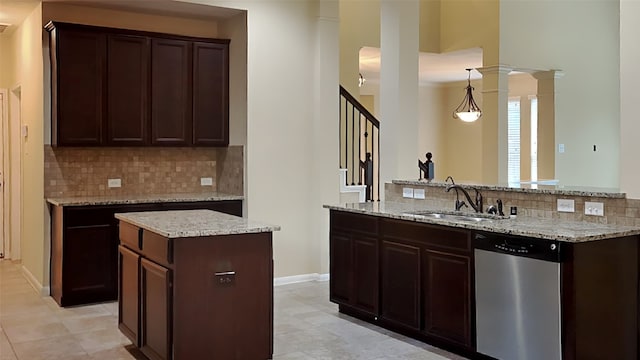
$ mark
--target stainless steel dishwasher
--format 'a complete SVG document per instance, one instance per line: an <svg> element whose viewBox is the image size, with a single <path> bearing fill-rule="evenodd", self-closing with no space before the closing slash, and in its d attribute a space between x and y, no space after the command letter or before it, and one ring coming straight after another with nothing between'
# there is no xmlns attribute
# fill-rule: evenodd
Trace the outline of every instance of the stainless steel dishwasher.
<svg viewBox="0 0 640 360"><path fill-rule="evenodd" d="M500 360L550 360L561 359L561 315L560 292L560 267L562 249L561 242L488 233L477 233L475 237L475 272L477 351Z"/></svg>

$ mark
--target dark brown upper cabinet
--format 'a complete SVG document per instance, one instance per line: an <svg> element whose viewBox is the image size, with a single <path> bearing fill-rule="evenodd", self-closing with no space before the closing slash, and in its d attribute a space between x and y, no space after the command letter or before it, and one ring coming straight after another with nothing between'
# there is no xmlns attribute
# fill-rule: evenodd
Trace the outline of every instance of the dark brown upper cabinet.
<svg viewBox="0 0 640 360"><path fill-rule="evenodd" d="M148 117L149 51L149 41L146 37L125 35L108 35L107 77L108 81L107 102L107 145L115 145L130 146L147 144L149 124Z"/></svg>
<svg viewBox="0 0 640 360"><path fill-rule="evenodd" d="M192 71L191 64L191 43L186 41L156 38L152 40L151 102L152 134L152 144L157 145L189 145L191 141L192 116L191 75Z"/></svg>
<svg viewBox="0 0 640 360"><path fill-rule="evenodd" d="M229 117L228 110L228 74L229 70L228 57L228 45L216 43L194 42L193 47L193 141L195 145L212 146L228 146L228 121L223 121Z"/></svg>
<svg viewBox="0 0 640 360"><path fill-rule="evenodd" d="M227 146L229 136L228 121L229 117L228 102L229 40L201 38L55 22L51 22L45 27L50 33L52 98L52 144L60 146Z"/></svg>
<svg viewBox="0 0 640 360"><path fill-rule="evenodd" d="M47 27L51 33L51 39L50 46L51 50L52 106L52 144L63 146L97 146L104 145L104 135L106 124L106 38L104 33L90 29L69 27Z"/></svg>

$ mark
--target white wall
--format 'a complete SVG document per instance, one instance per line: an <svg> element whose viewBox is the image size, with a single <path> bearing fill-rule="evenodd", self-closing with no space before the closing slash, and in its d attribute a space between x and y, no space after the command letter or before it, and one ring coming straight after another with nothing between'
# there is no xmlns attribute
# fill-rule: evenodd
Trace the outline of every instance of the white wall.
<svg viewBox="0 0 640 360"><path fill-rule="evenodd" d="M248 218L279 225L283 230L274 233L275 277L294 275L328 272L328 211L321 205L339 202L338 162L338 74L337 1L240 1L190 0L195 3L247 10L247 122L246 173Z"/></svg>
<svg viewBox="0 0 640 360"><path fill-rule="evenodd" d="M626 192L628 198L640 199L640 168L638 164L638 154L640 154L640 142L638 138L640 131L640 123L637 108L640 101L640 93L637 88L640 83L640 46L638 46L638 34L640 34L640 23L637 19L640 15L640 1L620 0L620 107L621 135L620 152L621 156L620 177L620 185L621 191Z"/></svg>
<svg viewBox="0 0 640 360"><path fill-rule="evenodd" d="M619 74L619 29L618 22L619 10L618 1L605 0L561 1L526 1L501 1L501 28L500 61L513 67L539 70L556 69L562 70L565 75L557 81L556 112L556 143L565 143L565 154L556 154L556 177L563 185L575 185L609 187L618 187L620 163L619 140L620 135ZM596 144L598 151L591 150Z"/></svg>

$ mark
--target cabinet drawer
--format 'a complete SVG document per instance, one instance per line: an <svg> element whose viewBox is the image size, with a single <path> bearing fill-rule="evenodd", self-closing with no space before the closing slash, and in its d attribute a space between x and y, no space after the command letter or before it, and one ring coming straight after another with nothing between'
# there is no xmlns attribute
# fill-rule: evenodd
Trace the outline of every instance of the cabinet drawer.
<svg viewBox="0 0 640 360"><path fill-rule="evenodd" d="M350 232L359 232L373 235L377 235L378 231L378 218L373 216L364 215L349 213L335 211L331 211L330 216L331 229L344 229Z"/></svg>
<svg viewBox="0 0 640 360"><path fill-rule="evenodd" d="M467 230L432 225L411 223L403 220L383 219L380 226L381 230L381 235L387 238L406 240L416 243L425 244L429 246L444 249L455 250L459 250L467 252L471 252L471 232Z"/></svg>
<svg viewBox="0 0 640 360"><path fill-rule="evenodd" d="M167 266L173 263L173 240L146 230L142 230L142 255L160 264Z"/></svg>
<svg viewBox="0 0 640 360"><path fill-rule="evenodd" d="M138 228L138 227L125 222L120 222L119 227L119 235L120 243L130 249L137 251L141 251L141 241L142 229Z"/></svg>

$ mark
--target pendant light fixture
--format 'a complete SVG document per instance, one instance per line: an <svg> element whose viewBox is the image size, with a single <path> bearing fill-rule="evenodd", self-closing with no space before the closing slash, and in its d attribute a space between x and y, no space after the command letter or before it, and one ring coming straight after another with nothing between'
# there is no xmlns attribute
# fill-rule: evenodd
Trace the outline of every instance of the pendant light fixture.
<svg viewBox="0 0 640 360"><path fill-rule="evenodd" d="M483 113L473 98L472 92L473 88L470 83L470 73L472 69L467 68L468 74L468 84L466 88L466 94L463 100L458 107L454 110L453 115L454 119L459 119L465 122L473 122L479 119Z"/></svg>

